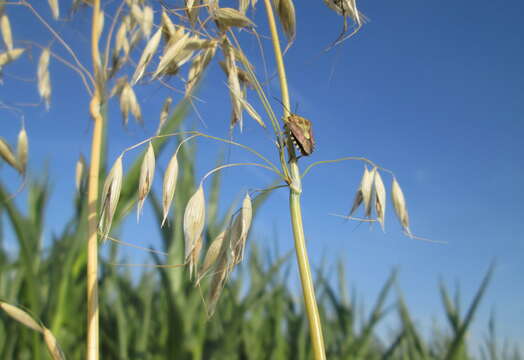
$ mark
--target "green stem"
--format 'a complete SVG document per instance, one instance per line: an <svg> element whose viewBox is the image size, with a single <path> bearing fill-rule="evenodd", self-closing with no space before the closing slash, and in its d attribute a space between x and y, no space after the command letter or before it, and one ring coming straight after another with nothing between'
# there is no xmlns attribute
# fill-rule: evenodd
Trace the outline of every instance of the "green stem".
<svg viewBox="0 0 524 360"><path fill-rule="evenodd" d="M292 144L288 140L288 151L290 162L290 179L288 179L290 184L290 213L295 244L296 253L304 299L307 314L309 322L310 332L314 356L315 360L326 360L321 323L317 305L311 272L308 258L303 225L300 198L302 188L300 171L297 162L297 158ZM271 31L271 35L280 82L285 117L289 116L290 103L285 70L275 19L271 5L270 0L264 0L267 13L269 26ZM285 168L287 164L283 163L281 167Z"/></svg>

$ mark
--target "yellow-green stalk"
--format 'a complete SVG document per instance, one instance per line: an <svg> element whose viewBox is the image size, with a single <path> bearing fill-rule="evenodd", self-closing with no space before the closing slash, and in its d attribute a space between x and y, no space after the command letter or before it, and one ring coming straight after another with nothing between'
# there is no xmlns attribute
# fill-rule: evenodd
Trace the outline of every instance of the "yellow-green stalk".
<svg viewBox="0 0 524 360"><path fill-rule="evenodd" d="M90 105L90 113L94 123L93 134L91 148L91 159L89 173L88 198L88 230L87 253L87 351L86 356L87 360L98 360L99 356L99 315L98 292L98 246L97 225L98 221L97 210L99 175L101 151L103 127L103 118L100 112L100 108L102 100L102 90L100 81L95 81L95 90ZM95 79L100 79L100 55L98 46L100 33L98 30L100 25L100 0L94 0L93 7L92 38L91 45L92 49L93 69Z"/></svg>
<svg viewBox="0 0 524 360"><path fill-rule="evenodd" d="M311 338L315 360L326 360L322 330L309 262L308 258L302 219L300 198L301 192L301 178L296 155L292 144L288 141L288 150L290 162L290 212L296 252L304 300L309 323ZM278 72L280 82L282 102L284 106L284 111L285 117L289 116L290 103L284 64L275 19L271 5L270 0L265 0L265 3ZM285 163L281 165L285 168Z"/></svg>

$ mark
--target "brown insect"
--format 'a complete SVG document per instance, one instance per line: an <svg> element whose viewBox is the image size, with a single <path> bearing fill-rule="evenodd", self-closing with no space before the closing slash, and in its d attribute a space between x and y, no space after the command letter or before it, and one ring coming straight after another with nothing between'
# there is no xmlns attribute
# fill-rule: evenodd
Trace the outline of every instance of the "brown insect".
<svg viewBox="0 0 524 360"><path fill-rule="evenodd" d="M285 121L284 128L293 142L298 148L303 156L308 156L313 152L315 144L312 128L311 122L305 118L302 117L295 114L292 114L283 120Z"/></svg>

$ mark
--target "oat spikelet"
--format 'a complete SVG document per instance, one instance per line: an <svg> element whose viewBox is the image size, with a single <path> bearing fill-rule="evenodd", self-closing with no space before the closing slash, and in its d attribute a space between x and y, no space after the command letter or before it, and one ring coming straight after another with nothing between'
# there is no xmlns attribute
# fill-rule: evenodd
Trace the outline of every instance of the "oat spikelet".
<svg viewBox="0 0 524 360"><path fill-rule="evenodd" d="M230 92L230 96L232 103L233 110L232 115L231 127L234 127L238 121L241 131L243 127L242 114L242 104L240 100L243 97L238 76L238 71L235 59L235 53L233 50L233 48L229 42L224 42L224 54L226 58L226 65L228 77L228 85Z"/></svg>
<svg viewBox="0 0 524 360"><path fill-rule="evenodd" d="M189 37L189 33L184 33L181 38L176 40L170 45L167 48L159 63L155 72L152 77L155 78L164 72L171 64L175 58L184 47Z"/></svg>
<svg viewBox="0 0 524 360"><path fill-rule="evenodd" d="M215 19L218 23L220 28L225 29L229 27L241 27L254 26L254 23L246 16L237 10L232 8L219 8L214 11L214 15Z"/></svg>
<svg viewBox="0 0 524 360"><path fill-rule="evenodd" d="M165 9L163 9L162 12L162 22L161 26L166 42L169 41L175 35L176 31L175 27Z"/></svg>
<svg viewBox="0 0 524 360"><path fill-rule="evenodd" d="M112 221L117 207L121 191L122 181L123 176L122 155L117 158L108 175L105 181L102 193L100 200L102 205L99 228L103 235L102 241L106 240L110 230Z"/></svg>
<svg viewBox="0 0 524 360"><path fill-rule="evenodd" d="M7 315L8 315L20 323L38 332L43 333L44 329L40 324L31 317L28 313L21 309L17 307L4 302L0 302L0 308L5 311Z"/></svg>
<svg viewBox="0 0 524 360"><path fill-rule="evenodd" d="M151 189L153 181L155 168L155 156L153 147L150 141L142 163L139 181L138 197L137 214L137 223L140 217L145 200Z"/></svg>
<svg viewBox="0 0 524 360"><path fill-rule="evenodd" d="M86 164L84 156L81 154L76 164L75 175L75 180L76 190L79 191L81 189L84 176L86 169Z"/></svg>
<svg viewBox="0 0 524 360"><path fill-rule="evenodd" d="M164 102L160 115L159 123L156 134L160 134L168 118L172 102L172 98L171 97L167 97Z"/></svg>
<svg viewBox="0 0 524 360"><path fill-rule="evenodd" d="M43 333L45 342L48 350L53 360L65 360L65 357L55 337L49 329L45 328L44 329Z"/></svg>
<svg viewBox="0 0 524 360"><path fill-rule="evenodd" d="M223 250L222 250L226 233L226 231L222 231L212 242L209 247L207 251L201 268L199 272L198 278L196 284L198 285L201 280L206 274L211 267L215 264L220 255Z"/></svg>
<svg viewBox="0 0 524 360"><path fill-rule="evenodd" d="M163 218L161 226L163 227L168 215L175 192L176 188L178 173L178 164L177 155L175 152L169 162L168 166L164 175L163 184Z"/></svg>
<svg viewBox="0 0 524 360"><path fill-rule="evenodd" d="M183 226L185 241L185 257L186 261L190 261L190 256L195 249L203 233L205 218L205 198L202 183L197 190L192 196L188 202L184 214Z"/></svg>
<svg viewBox="0 0 524 360"><path fill-rule="evenodd" d="M287 44L286 51L294 41L296 34L296 27L295 8L292 0L274 0L275 7L278 13L279 19L285 34L288 41L288 46Z"/></svg>
<svg viewBox="0 0 524 360"><path fill-rule="evenodd" d="M130 111L138 122L142 122L142 118L140 106L138 102L135 94L132 88L128 82L124 83L120 96L120 106L124 121L127 126L128 116Z"/></svg>
<svg viewBox="0 0 524 360"><path fill-rule="evenodd" d="M59 17L59 7L58 0L48 0L48 2L52 12L53 17L56 21Z"/></svg>
<svg viewBox="0 0 524 360"><path fill-rule="evenodd" d="M50 104L51 88L49 68L50 56L50 52L49 48L45 48L42 52L39 60L37 72L38 84L38 89L40 97L44 100L47 109L49 109Z"/></svg>
<svg viewBox="0 0 524 360"><path fill-rule="evenodd" d="M372 171L371 173L365 165L363 175L358 189L350 212L350 216L355 212L362 203L364 203L364 210L367 217L371 212L371 200L373 179L372 176Z"/></svg>
<svg viewBox="0 0 524 360"><path fill-rule="evenodd" d="M213 57L216 51L216 42L210 48L206 49L197 56L194 59L188 73L188 80L186 84L185 94L186 96L190 95L195 86L199 81L207 66Z"/></svg>
<svg viewBox="0 0 524 360"><path fill-rule="evenodd" d="M396 179L397 178L393 178L391 193L392 200L395 212L405 232L411 237L411 232L409 228L409 217L404 196L404 195Z"/></svg>
<svg viewBox="0 0 524 360"><path fill-rule="evenodd" d="M6 162L15 169L20 170L17 160L9 144L1 137L0 138L0 155L5 162Z"/></svg>
<svg viewBox="0 0 524 360"><path fill-rule="evenodd" d="M153 9L149 6L145 6L143 10L143 19L141 23L142 30L145 37L145 38L149 38L151 33L154 21L154 14Z"/></svg>
<svg viewBox="0 0 524 360"><path fill-rule="evenodd" d="M18 135L17 148L17 161L19 168L20 173L25 176L27 166L29 145L28 147L28 139L26 131L23 126Z"/></svg>
<svg viewBox="0 0 524 360"><path fill-rule="evenodd" d="M152 37L147 44L144 50L136 67L136 69L131 81L131 84L134 85L140 80L143 75L146 68L150 62L158 47L162 34L162 30L163 29L159 28Z"/></svg>
<svg viewBox="0 0 524 360"><path fill-rule="evenodd" d="M375 207L377 218L380 224L383 231L385 231L385 227L384 220L385 222L386 199L386 190L379 171L376 171L374 179Z"/></svg>
<svg viewBox="0 0 524 360"><path fill-rule="evenodd" d="M0 9L0 28L2 35L3 40L7 50L9 51L13 50L13 46L12 33L9 19L7 15L4 10L5 9Z"/></svg>
<svg viewBox="0 0 524 360"><path fill-rule="evenodd" d="M11 62L16 60L24 53L25 49L19 48L15 48L11 50L10 50L0 53L0 71L1 71L3 67Z"/></svg>
<svg viewBox="0 0 524 360"><path fill-rule="evenodd" d="M240 263L243 259L245 247L249 231L251 225L252 215L252 205L250 196L247 193L242 204L242 208L239 215L237 215L232 227L231 234L233 262L233 265Z"/></svg>

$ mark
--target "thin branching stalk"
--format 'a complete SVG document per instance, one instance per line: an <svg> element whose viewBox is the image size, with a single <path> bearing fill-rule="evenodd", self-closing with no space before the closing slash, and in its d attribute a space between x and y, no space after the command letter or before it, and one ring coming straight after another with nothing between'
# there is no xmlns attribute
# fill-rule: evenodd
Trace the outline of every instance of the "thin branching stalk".
<svg viewBox="0 0 524 360"><path fill-rule="evenodd" d="M320 319L306 247L302 218L300 198L301 190L301 177L297 162L297 158L292 143L288 141L288 150L290 162L290 212L298 265L306 310L309 322L310 332L315 360L326 360L322 330ZM275 20L271 5L270 0L265 0L265 5L267 14L279 77L281 89L281 96L284 107L284 113L286 117L290 115L290 103L284 64ZM285 162L282 166L286 166Z"/></svg>
<svg viewBox="0 0 524 360"><path fill-rule="evenodd" d="M91 160L89 176L88 199L88 231L87 256L87 360L98 360L99 356L99 315L98 292L98 264L97 207L100 163L103 128L103 118L100 112L100 108L102 100L102 90L99 82L95 82L95 91L90 104L90 113L94 122L94 126L91 149ZM100 33L98 30L100 19L100 0L95 0L93 4L92 43L91 44L95 79L99 79L100 65L100 55L98 46Z"/></svg>

